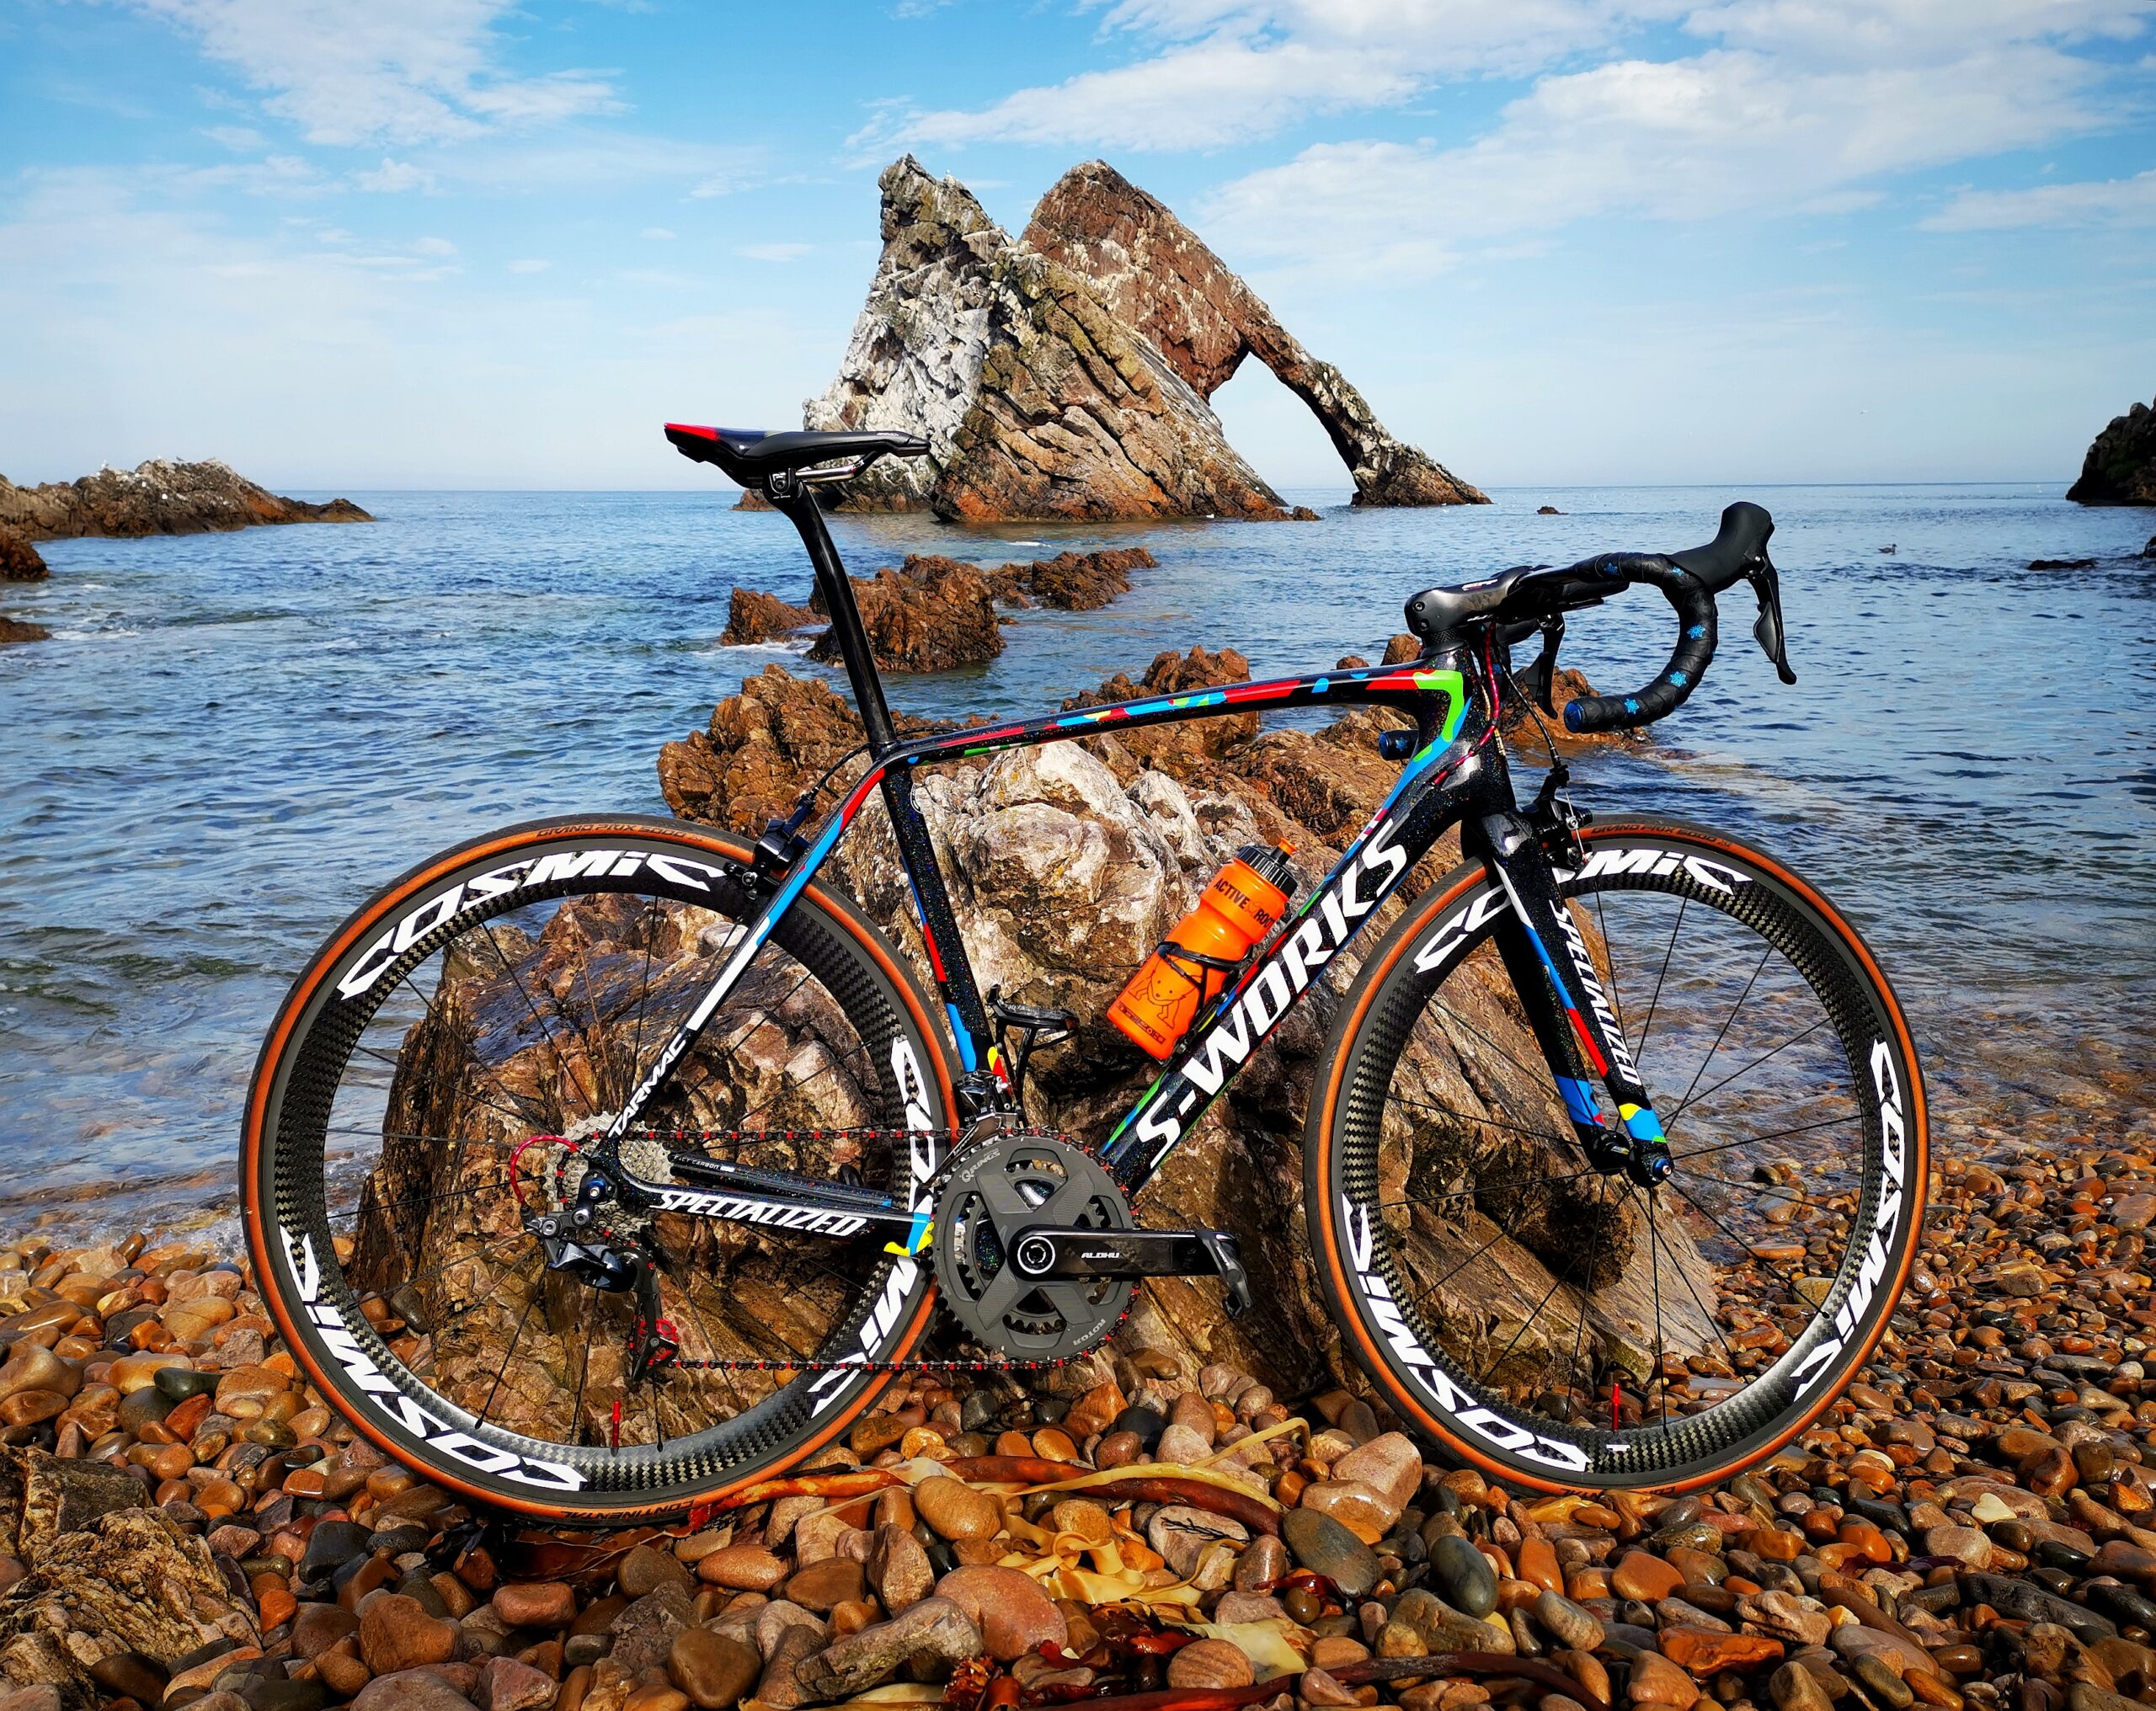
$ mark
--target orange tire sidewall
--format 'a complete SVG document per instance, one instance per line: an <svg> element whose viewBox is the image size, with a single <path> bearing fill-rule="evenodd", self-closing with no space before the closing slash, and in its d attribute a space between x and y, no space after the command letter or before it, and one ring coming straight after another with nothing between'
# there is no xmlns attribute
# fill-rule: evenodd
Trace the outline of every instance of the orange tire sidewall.
<svg viewBox="0 0 2156 1711"><path fill-rule="evenodd" d="M1905 1126L1905 1183L1910 1235L1872 1329L1843 1371L1853 1375L1870 1359L1889 1326L1892 1309L1920 1249L1929 1184L1929 1111L1918 1055L1898 999L1859 935L1822 895L1786 868L1748 846L1679 822L1634 819L1596 824L1580 833L1585 845L1625 836L1649 835L1680 840L1738 857L1770 877L1813 910L1853 953L1886 1005L1887 1019L1906 1065L1909 1115ZM1310 1219L1319 1274L1352 1354L1396 1410L1458 1458L1493 1479L1554 1494L1603 1489L1565 1481L1495 1458L1462 1438L1394 1378L1353 1301L1331 1195L1321 1188L1305 1197L1316 1202ZM1353 1002L1337 1026L1320 1099L1314 1102L1306 1145L1310 1150L1310 1183L1321 1186L1331 1175L1336 1115L1351 1042L1388 975L1435 919L1486 879L1480 866L1459 869L1415 904L1358 980ZM1842 1394L1847 1378L1823 1394L1767 1443L1726 1465L1690 1478L1640 1488L1677 1494L1712 1485L1771 1456L1809 1428Z"/></svg>
<svg viewBox="0 0 2156 1711"><path fill-rule="evenodd" d="M375 1424L334 1402L340 1389L314 1360L278 1291L264 1286L274 1275L257 1189L271 1083L292 1032L329 972L350 947L414 894L469 864L526 845L567 836L618 834L670 841L747 865L755 852L739 840L670 822L600 818L516 829L445 853L405 877L350 919L316 956L282 1004L259 1057L245 1109L241 1164L242 1213L255 1282L291 1358L305 1377L344 1420L376 1447L431 1484L489 1508L558 1522L570 1519L607 1525L627 1525L678 1515L686 1508L718 1501L810 1457L847 1430L889 1387L891 1374L866 1386L853 1404L840 1407L811 1438L781 1458L690 1500L640 1508L579 1506L519 1498L464 1482L431 1463L421 1462ZM953 1081L942 1032L921 999L913 977L860 919L851 903L811 882L802 894L853 939L886 975L928 1049L946 1117L956 1110ZM937 1300L932 1270L923 1298L888 1359L901 1359L910 1353L933 1317Z"/></svg>

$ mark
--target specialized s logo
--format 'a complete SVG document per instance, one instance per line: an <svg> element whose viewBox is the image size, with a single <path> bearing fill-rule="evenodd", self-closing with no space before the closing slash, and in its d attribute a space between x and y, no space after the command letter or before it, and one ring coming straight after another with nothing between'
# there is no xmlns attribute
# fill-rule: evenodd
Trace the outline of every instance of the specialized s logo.
<svg viewBox="0 0 2156 1711"><path fill-rule="evenodd" d="M1342 1194L1340 1204L1350 1286L1360 1293L1368 1320L1389 1346L1396 1361L1408 1370L1452 1422L1505 1452L1562 1471L1584 1473L1591 1464L1586 1452L1576 1445L1540 1436L1485 1407L1449 1378L1408 1324L1382 1274L1374 1267L1374 1238L1370 1213Z"/></svg>
<svg viewBox="0 0 2156 1711"><path fill-rule="evenodd" d="M551 1490L575 1491L584 1486L584 1477L574 1468L519 1453L482 1441L439 1417L403 1393L362 1348L335 1306L321 1300L322 1274L310 1235L296 1239L280 1226L277 1245L311 1325L333 1359L343 1368L352 1387L388 1420L430 1449L451 1457L481 1473Z"/></svg>
<svg viewBox="0 0 2156 1711"><path fill-rule="evenodd" d="M576 880L629 877L643 868L675 887L708 893L710 880L724 877L724 870L710 864L668 854L613 849L559 851L515 861L456 884L427 899L382 933L338 983L338 993L346 999L356 999L378 983L393 963L422 938L448 923L462 909L515 891Z"/></svg>
<svg viewBox="0 0 2156 1711"><path fill-rule="evenodd" d="M1893 1251L1905 1201L1906 1135L1903 1097L1892 1052L1884 1039L1875 1042L1868 1058L1880 1104L1883 1153L1887 1183L1855 1278L1828 1333L1796 1368L1795 1396L1802 1397L1821 1383L1865 1318Z"/></svg>

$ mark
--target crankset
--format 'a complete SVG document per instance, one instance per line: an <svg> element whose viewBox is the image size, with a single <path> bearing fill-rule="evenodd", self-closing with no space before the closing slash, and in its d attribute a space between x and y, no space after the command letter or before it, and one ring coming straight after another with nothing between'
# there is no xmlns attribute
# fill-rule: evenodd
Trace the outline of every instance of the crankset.
<svg viewBox="0 0 2156 1711"><path fill-rule="evenodd" d="M1007 1358L1064 1362L1097 1346L1127 1318L1139 1279L1151 1275L1220 1276L1229 1286L1230 1313L1240 1314L1250 1302L1249 1288L1231 1237L1218 1231L1149 1232L1135 1229L1123 1187L1092 1155L1061 1137L1022 1131L984 1140L962 1152L950 1166L936 1202L932 1257L944 1303L975 1341Z"/></svg>

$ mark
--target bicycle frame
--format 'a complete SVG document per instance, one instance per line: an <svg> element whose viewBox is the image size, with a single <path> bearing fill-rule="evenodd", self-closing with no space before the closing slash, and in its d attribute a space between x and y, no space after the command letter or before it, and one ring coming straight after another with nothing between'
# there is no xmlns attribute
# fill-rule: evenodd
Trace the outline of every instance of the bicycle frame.
<svg viewBox="0 0 2156 1711"><path fill-rule="evenodd" d="M1415 744L1398 781L1324 878L1198 1021L1161 1074L1110 1133L1101 1156L1127 1191L1135 1195L1287 1014L1447 829L1460 825L1464 853L1491 864L1512 914L1496 937L1584 1150L1603 1169L1668 1170L1661 1129L1582 938L1559 898L1557 869L1515 800L1497 732L1498 646L1486 629L1438 640L1415 663L1229 685L905 741L897 739L851 587L806 484L773 482L771 498L793 521L808 550L868 738L869 767L798 851L761 878L760 908L742 926L726 964L608 1128L607 1143L618 1143L699 1036L874 792L882 791L910 883L918 923L962 1066L960 1124L1017 1107L989 1014L974 978L927 827L913 798L913 774L925 765L1148 726L1310 706L1388 706L1416 719ZM859 1220L912 1223L907 1251L926 1241L925 1215L875 1190L712 1162L712 1181L757 1199L684 1193L675 1186L636 1183L680 1209L709 1216L768 1218L774 1207L830 1218L829 1234L851 1234ZM1601 1117L1593 1085L1575 1072L1583 1062L1603 1083L1617 1109L1621 1141Z"/></svg>

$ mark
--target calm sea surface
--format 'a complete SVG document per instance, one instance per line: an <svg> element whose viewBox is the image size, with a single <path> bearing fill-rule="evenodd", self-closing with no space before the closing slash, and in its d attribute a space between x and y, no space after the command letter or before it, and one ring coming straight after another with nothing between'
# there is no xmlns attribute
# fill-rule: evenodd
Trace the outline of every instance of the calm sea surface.
<svg viewBox="0 0 2156 1711"><path fill-rule="evenodd" d="M783 519L731 511L731 495L353 493L380 521L151 541L52 542L49 584L0 588L0 606L50 627L54 641L0 651L0 1194L70 1227L228 1208L238 1111L260 1033L301 960L354 904L430 849L494 825L547 813L623 808L661 812L654 758L764 664L818 670L785 650L718 648L734 583L803 597L807 568ZM1647 759L1602 758L1579 770L1583 803L1664 809L1723 824L1795 861L1861 924L1913 1015L1940 1117L1951 1138L2076 1144L2156 1129L2144 1088L2156 979L2156 562L2137 558L2156 511L2079 509L2043 486L1586 489L1502 492L1489 508L1357 514L1323 493L1321 523L955 530L922 519L839 520L835 532L857 574L923 549L998 562L1097 544L1145 544L1161 562L1107 611L1016 613L1004 655L985 669L891 681L894 704L926 714L1036 712L1167 648L1237 646L1261 675L1321 668L1380 648L1416 589L1524 562L1568 562L1603 548L1678 549L1711 536L1722 504L1749 496L1774 511L1797 686L1785 690L1749 641L1750 595L1731 592L1716 669ZM1667 654L1668 609L1647 593L1574 621L1565 658L1607 689L1643 682ZM2029 571L2036 558L2095 558L2090 569Z"/></svg>

